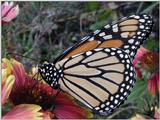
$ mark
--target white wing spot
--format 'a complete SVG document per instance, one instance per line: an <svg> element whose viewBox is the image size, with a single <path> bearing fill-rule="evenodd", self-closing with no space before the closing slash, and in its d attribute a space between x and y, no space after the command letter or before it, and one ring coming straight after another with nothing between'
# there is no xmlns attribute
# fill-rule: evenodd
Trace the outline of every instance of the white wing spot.
<svg viewBox="0 0 160 120"><path fill-rule="evenodd" d="M133 73L130 73L130 76L133 76Z"/></svg>
<svg viewBox="0 0 160 120"><path fill-rule="evenodd" d="M129 70L129 64L128 64L126 66Z"/></svg>
<svg viewBox="0 0 160 120"><path fill-rule="evenodd" d="M129 55L133 56L134 54L134 52L130 52L132 53Z"/></svg>
<svg viewBox="0 0 160 120"><path fill-rule="evenodd" d="M125 74L128 74L128 71L126 71Z"/></svg>
<svg viewBox="0 0 160 120"><path fill-rule="evenodd" d="M114 99L112 95L110 98L111 101Z"/></svg>
<svg viewBox="0 0 160 120"><path fill-rule="evenodd" d="M126 81L130 80L129 79L128 75L126 78Z"/></svg>
<svg viewBox="0 0 160 120"><path fill-rule="evenodd" d="M124 95L125 97L127 94L127 92L125 92Z"/></svg>
<svg viewBox="0 0 160 120"><path fill-rule="evenodd" d="M128 41L131 45L134 41L134 39L131 39Z"/></svg>
<svg viewBox="0 0 160 120"><path fill-rule="evenodd" d="M97 48L93 50L98 51L99 51L103 49L104 48Z"/></svg>
<svg viewBox="0 0 160 120"><path fill-rule="evenodd" d="M127 59L127 63L130 63L129 59L128 61Z"/></svg>
<svg viewBox="0 0 160 120"><path fill-rule="evenodd" d="M93 52L89 51L87 52L86 53L87 57L88 56L92 54L92 53Z"/></svg>
<svg viewBox="0 0 160 120"><path fill-rule="evenodd" d="M107 28L106 29L110 28L110 25L107 25L103 27Z"/></svg>
<svg viewBox="0 0 160 120"><path fill-rule="evenodd" d="M131 85L133 81L133 80L128 81L130 82Z"/></svg>
<svg viewBox="0 0 160 120"><path fill-rule="evenodd" d="M119 98L119 95L114 96L117 98Z"/></svg>
<svg viewBox="0 0 160 120"><path fill-rule="evenodd" d="M140 17L139 16L135 16L134 18L139 19Z"/></svg>
<svg viewBox="0 0 160 120"><path fill-rule="evenodd" d="M132 49L135 49L135 46L132 46Z"/></svg>
<svg viewBox="0 0 160 120"><path fill-rule="evenodd" d="M107 111L110 109L107 107L104 109Z"/></svg>
<svg viewBox="0 0 160 120"><path fill-rule="evenodd" d="M112 105L109 107L113 108L115 106Z"/></svg>
<svg viewBox="0 0 160 120"><path fill-rule="evenodd" d="M120 54L120 57L123 58L125 56L122 54Z"/></svg>
<svg viewBox="0 0 160 120"><path fill-rule="evenodd" d="M93 41L94 39L94 37L93 37L89 39L89 41Z"/></svg>
<svg viewBox="0 0 160 120"><path fill-rule="evenodd" d="M129 50L125 50L125 52L129 54L130 51Z"/></svg>
<svg viewBox="0 0 160 120"><path fill-rule="evenodd" d="M109 105L110 103L111 102L107 102L106 105Z"/></svg>
<svg viewBox="0 0 160 120"><path fill-rule="evenodd" d="M145 19L141 19L138 21L142 22L145 22Z"/></svg>
<svg viewBox="0 0 160 120"><path fill-rule="evenodd" d="M105 51L107 52L111 52L109 51L111 50L106 48Z"/></svg>
<svg viewBox="0 0 160 120"><path fill-rule="evenodd" d="M117 104L118 102L117 98L116 100L115 98L114 103Z"/></svg>
<svg viewBox="0 0 160 120"><path fill-rule="evenodd" d="M125 55L125 58L128 58L128 55Z"/></svg>
<svg viewBox="0 0 160 120"><path fill-rule="evenodd" d="M135 45L139 45L139 41L138 40L135 44Z"/></svg>
<svg viewBox="0 0 160 120"><path fill-rule="evenodd" d="M123 100L123 97L121 95L120 99Z"/></svg>
<svg viewBox="0 0 160 120"><path fill-rule="evenodd" d="M111 29L114 31L112 32L118 32L118 27L116 28Z"/></svg>
<svg viewBox="0 0 160 120"><path fill-rule="evenodd" d="M117 50L115 48L111 48L113 50Z"/></svg>
<svg viewBox="0 0 160 120"><path fill-rule="evenodd" d="M142 32L137 32L137 35L140 35L141 33Z"/></svg>
<svg viewBox="0 0 160 120"><path fill-rule="evenodd" d="M105 104L101 104L101 108L104 108L105 106Z"/></svg>
<svg viewBox="0 0 160 120"><path fill-rule="evenodd" d="M94 33L95 35L99 33L100 31L101 30L98 30L94 31Z"/></svg>
<svg viewBox="0 0 160 120"><path fill-rule="evenodd" d="M101 37L105 35L105 32L103 32L98 35L101 36Z"/></svg>
<svg viewBox="0 0 160 120"><path fill-rule="evenodd" d="M145 34L143 33L140 35L145 36Z"/></svg>
<svg viewBox="0 0 160 120"><path fill-rule="evenodd" d="M139 36L138 39L139 39L143 38Z"/></svg>
<svg viewBox="0 0 160 120"><path fill-rule="evenodd" d="M124 48L129 48L129 45L125 45Z"/></svg>
<svg viewBox="0 0 160 120"><path fill-rule="evenodd" d="M131 72L133 69L132 65L130 68Z"/></svg>
<svg viewBox="0 0 160 120"><path fill-rule="evenodd" d="M124 89L122 88L121 87L120 92L123 93Z"/></svg>
<svg viewBox="0 0 160 120"><path fill-rule="evenodd" d="M121 86L124 87L125 87L125 86L124 82Z"/></svg>
<svg viewBox="0 0 160 120"><path fill-rule="evenodd" d="M102 38L106 39L112 39L112 35L107 35Z"/></svg>
<svg viewBox="0 0 160 120"><path fill-rule="evenodd" d="M142 29L144 29L144 26L142 25L139 27Z"/></svg>
<svg viewBox="0 0 160 120"><path fill-rule="evenodd" d="M111 55L115 55L115 52L111 52Z"/></svg>
<svg viewBox="0 0 160 120"><path fill-rule="evenodd" d="M124 38L128 38L128 36L129 32L123 32L122 34L121 32L121 37Z"/></svg>
<svg viewBox="0 0 160 120"><path fill-rule="evenodd" d="M98 110L101 108L99 107L94 108L97 110Z"/></svg>
<svg viewBox="0 0 160 120"><path fill-rule="evenodd" d="M118 50L117 53L122 53L122 51Z"/></svg>

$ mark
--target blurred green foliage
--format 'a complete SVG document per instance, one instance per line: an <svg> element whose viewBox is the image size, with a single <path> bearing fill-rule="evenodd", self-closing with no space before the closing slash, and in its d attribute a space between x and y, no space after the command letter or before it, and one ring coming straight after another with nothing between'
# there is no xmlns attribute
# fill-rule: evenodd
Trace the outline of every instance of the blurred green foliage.
<svg viewBox="0 0 160 120"><path fill-rule="evenodd" d="M148 41L144 45L146 48L152 51L159 51L159 31L158 2L35 2L16 2L20 7L20 12L17 18L12 22L8 25L2 26L2 57L6 57L6 52L14 52L26 56L33 58L38 59L38 62L48 61L52 61L70 46L74 44L78 41L84 36L105 25L122 17L127 16L132 14L147 13L151 14L153 16L155 24L151 35ZM144 78L143 80L137 80L136 84L131 94L126 102L110 116L108 118L128 118L132 117L135 113L139 112L144 113L149 110L151 106L157 104L157 98L154 97L148 94L147 89L147 79ZM28 59L12 55L10 56L15 57L31 69L31 66L35 66L36 63ZM95 115L95 118L107 118L101 116Z"/></svg>

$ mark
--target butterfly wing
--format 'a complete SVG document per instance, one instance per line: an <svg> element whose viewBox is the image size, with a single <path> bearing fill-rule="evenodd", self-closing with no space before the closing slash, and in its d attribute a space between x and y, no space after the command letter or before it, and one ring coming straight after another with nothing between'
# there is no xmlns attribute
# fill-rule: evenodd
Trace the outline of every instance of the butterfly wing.
<svg viewBox="0 0 160 120"><path fill-rule="evenodd" d="M90 108L97 113L98 113L102 115L107 115L120 105L126 98L129 95L134 83L135 83L134 74L135 76L134 68L130 60L130 57L123 50L116 48L97 48L99 49L94 49L90 51L64 59L60 61L55 64L56 69L63 69L63 71L61 76L58 82L59 82L61 89L67 92L74 97Z"/></svg>
<svg viewBox="0 0 160 120"><path fill-rule="evenodd" d="M131 59L133 59L135 55L137 50L143 42L145 40L146 40L149 35L150 34L153 23L153 22L152 18L148 15L142 14L144 15L133 15L122 19L116 23L110 24L105 26L101 29L97 30L93 33L90 35L83 38L82 39L79 43L76 44L72 47L67 50L59 57L54 61L56 62L65 58L68 58L74 55L91 50L96 48L100 48L115 47L123 49L124 51L130 55Z"/></svg>

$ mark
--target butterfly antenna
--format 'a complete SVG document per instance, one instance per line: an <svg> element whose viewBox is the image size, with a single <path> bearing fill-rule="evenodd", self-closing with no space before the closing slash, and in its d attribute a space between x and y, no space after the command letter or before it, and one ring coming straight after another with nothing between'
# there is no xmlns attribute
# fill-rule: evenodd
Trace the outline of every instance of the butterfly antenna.
<svg viewBox="0 0 160 120"><path fill-rule="evenodd" d="M5 56L14 55L19 56L29 59L33 61L38 62L38 60L33 58L28 57L20 54L9 52L5 54L7 55Z"/></svg>
<svg viewBox="0 0 160 120"><path fill-rule="evenodd" d="M36 73L32 76L32 80L35 80L35 84L34 82L33 86L31 86L31 89L33 89L37 84L43 80L42 78L40 79L38 79L39 73L38 71L37 73Z"/></svg>

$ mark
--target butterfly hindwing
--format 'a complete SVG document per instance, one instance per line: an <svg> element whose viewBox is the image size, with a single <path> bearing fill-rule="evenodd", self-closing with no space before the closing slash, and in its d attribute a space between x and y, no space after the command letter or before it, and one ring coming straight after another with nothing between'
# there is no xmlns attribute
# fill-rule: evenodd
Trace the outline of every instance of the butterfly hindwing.
<svg viewBox="0 0 160 120"><path fill-rule="evenodd" d="M152 18L148 15L142 14L144 15L134 15L124 18L117 22L105 26L101 29L97 30L90 35L85 37L79 42L67 50L59 57L52 63L43 64L39 69L39 71L42 77L48 84L54 88L59 88L64 91L68 93L84 104L90 108L95 112L102 115L107 115L110 113L121 104L123 103L129 94L135 82L135 73L132 61L138 49L145 39L146 40L150 33L152 28L153 22Z"/></svg>
<svg viewBox="0 0 160 120"><path fill-rule="evenodd" d="M105 26L101 29L97 30L93 33L90 35L83 38L82 39L79 43L76 44L72 47L64 52L60 57L55 60L57 61L62 60L62 59L70 57L74 55L88 51L96 48L100 48L115 47L123 49L124 51L130 55L131 59L133 59L135 55L137 50L143 42L145 40L146 40L149 35L150 34L153 23L153 22L152 18L148 15L142 14L144 15L134 15L127 17L124 18L117 22L118 23L109 24Z"/></svg>
<svg viewBox="0 0 160 120"><path fill-rule="evenodd" d="M134 76L135 75L134 68L131 62L130 58L123 50L116 48L98 48L78 55L67 58L60 61L55 64L56 69L64 68L61 77L59 78L59 82L61 89L67 92L74 97L90 108L94 111L102 115L107 115L120 105L126 98L129 95L135 81Z"/></svg>

